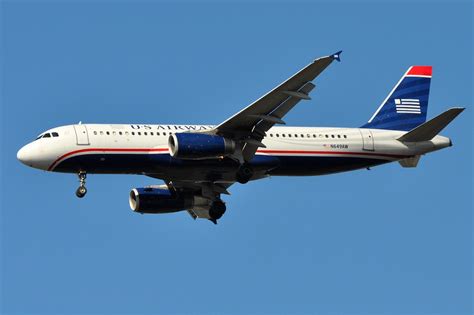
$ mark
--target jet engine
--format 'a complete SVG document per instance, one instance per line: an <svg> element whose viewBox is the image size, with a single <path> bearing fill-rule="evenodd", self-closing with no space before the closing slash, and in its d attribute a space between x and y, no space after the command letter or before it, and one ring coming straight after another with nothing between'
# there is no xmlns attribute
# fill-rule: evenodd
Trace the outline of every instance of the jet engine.
<svg viewBox="0 0 474 315"><path fill-rule="evenodd" d="M193 197L185 195L181 196L171 192L168 188L159 188L147 187L145 188L135 188L131 190L129 198L129 203L132 210L141 213L168 213L175 212L187 209L193 206Z"/></svg>
<svg viewBox="0 0 474 315"><path fill-rule="evenodd" d="M215 158L232 154L235 150L236 146L234 141L220 136L198 133L177 133L170 136L168 142L172 158L173 157L183 159L198 159Z"/></svg>
<svg viewBox="0 0 474 315"><path fill-rule="evenodd" d="M159 186L140 188L135 188L131 190L129 198L129 203L132 210L139 213L148 213L155 214L177 212L198 207L201 208L209 208L211 204L211 200L199 196L188 193L178 193L170 191L165 185Z"/></svg>
<svg viewBox="0 0 474 315"><path fill-rule="evenodd" d="M222 200L218 199L213 201L200 195L190 193L170 191L166 185L153 186L142 188L135 188L130 191L129 202L131 209L135 212L141 213L156 214L176 212L184 210L189 210L193 213L195 217L206 218L215 223L222 217L226 210L226 205Z"/></svg>

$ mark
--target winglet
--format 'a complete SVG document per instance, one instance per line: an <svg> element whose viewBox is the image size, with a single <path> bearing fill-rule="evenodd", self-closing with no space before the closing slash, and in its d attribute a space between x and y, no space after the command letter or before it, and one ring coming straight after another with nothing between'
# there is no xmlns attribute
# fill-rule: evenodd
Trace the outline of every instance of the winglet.
<svg viewBox="0 0 474 315"><path fill-rule="evenodd" d="M342 50L339 51L332 55L330 56L334 59L332 60L337 60L338 62L342 61L340 59L340 55L342 52Z"/></svg>

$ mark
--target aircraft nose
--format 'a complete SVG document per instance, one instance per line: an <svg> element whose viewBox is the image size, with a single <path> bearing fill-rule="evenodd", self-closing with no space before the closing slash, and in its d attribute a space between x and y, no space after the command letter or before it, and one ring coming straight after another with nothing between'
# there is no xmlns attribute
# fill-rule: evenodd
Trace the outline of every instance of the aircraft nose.
<svg viewBox="0 0 474 315"><path fill-rule="evenodd" d="M24 146L17 152L17 159L24 164L28 166L32 166L33 155L32 153L31 146L32 145L28 144Z"/></svg>

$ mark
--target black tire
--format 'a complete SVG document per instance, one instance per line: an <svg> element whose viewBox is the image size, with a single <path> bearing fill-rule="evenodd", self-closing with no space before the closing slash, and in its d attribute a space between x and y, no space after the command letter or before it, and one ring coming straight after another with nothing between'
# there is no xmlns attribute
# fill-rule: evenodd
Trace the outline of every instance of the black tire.
<svg viewBox="0 0 474 315"><path fill-rule="evenodd" d="M214 202L209 210L209 216L210 216L212 220L217 220L221 218L224 214L226 210L226 206L225 203L220 200Z"/></svg>
<svg viewBox="0 0 474 315"><path fill-rule="evenodd" d="M82 198L86 195L87 191L86 187L82 186L80 186L76 191L76 195L78 198Z"/></svg>
<svg viewBox="0 0 474 315"><path fill-rule="evenodd" d="M236 174L236 179L238 183L244 184L246 183L252 178L253 174L253 169L249 166L245 164L243 164L238 170Z"/></svg>

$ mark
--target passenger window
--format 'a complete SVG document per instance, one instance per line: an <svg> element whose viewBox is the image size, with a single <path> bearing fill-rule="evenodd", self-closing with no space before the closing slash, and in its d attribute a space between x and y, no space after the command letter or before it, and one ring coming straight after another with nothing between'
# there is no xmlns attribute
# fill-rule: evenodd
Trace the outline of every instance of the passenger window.
<svg viewBox="0 0 474 315"><path fill-rule="evenodd" d="M48 133L47 133L45 134L44 134L43 138L48 138L52 136Z"/></svg>
<svg viewBox="0 0 474 315"><path fill-rule="evenodd" d="M116 135L116 131L114 131L111 133L115 136Z"/></svg>
<svg viewBox="0 0 474 315"><path fill-rule="evenodd" d="M94 135L97 135L97 131L94 131Z"/></svg>
<svg viewBox="0 0 474 315"><path fill-rule="evenodd" d="M329 137L326 133L325 137L328 138Z"/></svg>
<svg viewBox="0 0 474 315"><path fill-rule="evenodd" d="M135 135L135 133L133 132L130 133L133 135Z"/></svg>
<svg viewBox="0 0 474 315"><path fill-rule="evenodd" d="M147 134L147 132L144 132L145 137Z"/></svg>
<svg viewBox="0 0 474 315"><path fill-rule="evenodd" d="M341 136L339 135L336 136L339 138L341 138Z"/></svg>
<svg viewBox="0 0 474 315"><path fill-rule="evenodd" d="M125 135L128 136L129 134L128 130L127 132L126 130Z"/></svg>
<svg viewBox="0 0 474 315"><path fill-rule="evenodd" d="M273 134L270 134L270 137L273 137Z"/></svg>
<svg viewBox="0 0 474 315"><path fill-rule="evenodd" d="M110 135L110 132L108 131L105 133L108 135Z"/></svg>
<svg viewBox="0 0 474 315"><path fill-rule="evenodd" d="M276 137L279 137L279 134L276 134Z"/></svg>
<svg viewBox="0 0 474 315"><path fill-rule="evenodd" d="M335 136L333 135L330 136L333 138L335 138Z"/></svg>
<svg viewBox="0 0 474 315"><path fill-rule="evenodd" d="M296 139L298 136L296 133L295 135Z"/></svg>
<svg viewBox="0 0 474 315"><path fill-rule="evenodd" d="M347 138L346 134L345 136L344 134L344 138Z"/></svg>
<svg viewBox="0 0 474 315"><path fill-rule="evenodd" d="M316 134L313 134L313 138L316 138Z"/></svg>
<svg viewBox="0 0 474 315"><path fill-rule="evenodd" d="M288 133L288 137L291 137L293 135L289 134Z"/></svg>
<svg viewBox="0 0 474 315"><path fill-rule="evenodd" d="M122 135L122 132L120 130L119 135Z"/></svg>
<svg viewBox="0 0 474 315"><path fill-rule="evenodd" d="M152 132L150 132L150 135L153 136L155 134Z"/></svg>
<svg viewBox="0 0 474 315"><path fill-rule="evenodd" d="M53 132L52 135L54 137L58 137L59 136L57 132Z"/></svg>
<svg viewBox="0 0 474 315"><path fill-rule="evenodd" d="M157 136L160 136L160 132L157 132Z"/></svg>
<svg viewBox="0 0 474 315"><path fill-rule="evenodd" d="M284 134L282 134L282 137L286 137L286 135Z"/></svg>
<svg viewBox="0 0 474 315"><path fill-rule="evenodd" d="M100 131L100 135L103 135L104 134L103 131Z"/></svg>
<svg viewBox="0 0 474 315"><path fill-rule="evenodd" d="M141 133L141 132L137 132L137 133L140 137Z"/></svg>

